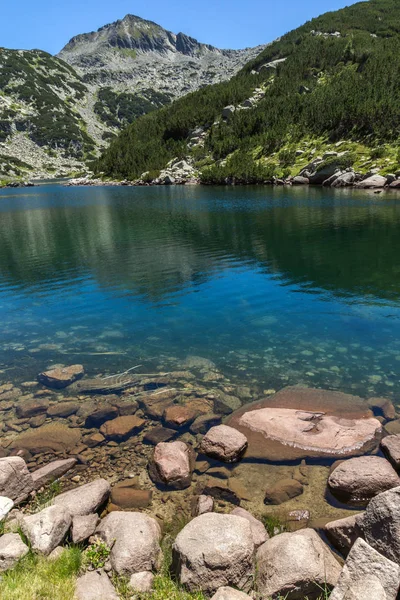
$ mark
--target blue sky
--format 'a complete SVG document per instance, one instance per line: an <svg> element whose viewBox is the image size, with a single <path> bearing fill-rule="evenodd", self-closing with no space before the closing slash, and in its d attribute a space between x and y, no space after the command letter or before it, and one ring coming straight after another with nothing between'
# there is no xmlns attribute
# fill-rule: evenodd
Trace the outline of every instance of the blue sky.
<svg viewBox="0 0 400 600"><path fill-rule="evenodd" d="M180 31L192 36L205 43L209 43L221 48L240 48L269 42L313 17L330 10L335 10L352 3L351 0L300 0L113 0L1 0L1 11L0 46L25 49L39 48L55 54L76 34L92 31L103 25L124 17L128 13L155 21L164 27L176 33Z"/></svg>

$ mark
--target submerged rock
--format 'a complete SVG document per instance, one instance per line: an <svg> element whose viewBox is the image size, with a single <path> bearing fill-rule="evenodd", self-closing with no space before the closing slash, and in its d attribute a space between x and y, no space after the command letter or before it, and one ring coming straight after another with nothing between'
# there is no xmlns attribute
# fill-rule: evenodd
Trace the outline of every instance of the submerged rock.
<svg viewBox="0 0 400 600"><path fill-rule="evenodd" d="M107 439L119 441L123 440L131 436L140 431L145 423L144 419L133 415L134 416L128 416L118 417L110 421L106 421L100 428L100 433Z"/></svg>
<svg viewBox="0 0 400 600"><path fill-rule="evenodd" d="M60 389L67 387L84 376L84 369L82 365L71 365L73 366L55 368L41 373L38 376L39 382L49 388Z"/></svg>
<svg viewBox="0 0 400 600"><path fill-rule="evenodd" d="M179 533L173 546L173 562L172 569L178 577L181 584L190 591L194 592L201 590L210 595L223 586L232 586L244 591L250 591L254 574L254 543L249 522L245 519L231 515L212 513L207 513L195 518Z"/></svg>
<svg viewBox="0 0 400 600"><path fill-rule="evenodd" d="M377 446L382 433L381 423L373 417L372 413L360 398L337 392L304 388L287 388L265 400L243 408L232 415L228 422L230 426L239 430L247 437L249 446L245 456L249 458L263 458L280 461L308 457L344 457L360 454Z"/></svg>
<svg viewBox="0 0 400 600"><path fill-rule="evenodd" d="M58 423L45 425L34 430L29 430L21 434L14 440L10 446L11 449L24 449L28 450L33 454L49 451L56 452L62 452L70 450L78 444L81 438L80 430L71 428L66 425Z"/></svg>
<svg viewBox="0 0 400 600"><path fill-rule="evenodd" d="M265 494L264 503L268 505L280 505L302 494L304 489L302 484L298 481L294 479L288 478L281 480L266 489Z"/></svg>

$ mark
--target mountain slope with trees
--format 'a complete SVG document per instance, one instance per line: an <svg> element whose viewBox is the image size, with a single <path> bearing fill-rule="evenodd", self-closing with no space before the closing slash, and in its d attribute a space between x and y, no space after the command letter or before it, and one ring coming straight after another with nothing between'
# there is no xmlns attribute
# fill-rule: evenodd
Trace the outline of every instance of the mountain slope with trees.
<svg viewBox="0 0 400 600"><path fill-rule="evenodd" d="M244 170L262 179L273 172L280 174L308 158L316 148L347 142L350 151L349 162L365 163L367 167L377 162L389 169L400 168L399 138L400 134L400 17L397 0L370 0L314 19L270 45L255 59L251 61L230 81L208 87L180 99L169 106L139 119L120 134L97 163L96 169L107 176L137 178L144 172L161 170L172 158L191 158L199 169L216 182L219 174ZM194 130L202 127L207 133L203 147L188 148L188 141ZM263 96L257 102L251 103L255 90L262 88ZM227 104L234 107L225 118L220 117Z"/></svg>

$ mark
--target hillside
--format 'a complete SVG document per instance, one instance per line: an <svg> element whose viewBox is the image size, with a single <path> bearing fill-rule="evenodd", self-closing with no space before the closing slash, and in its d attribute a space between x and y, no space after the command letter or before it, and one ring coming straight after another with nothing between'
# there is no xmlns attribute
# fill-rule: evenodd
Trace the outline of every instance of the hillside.
<svg viewBox="0 0 400 600"><path fill-rule="evenodd" d="M400 131L400 18L397 0L370 0L314 19L270 45L228 82L218 84L189 95L158 111L137 120L114 141L97 164L97 170L107 176L136 178L149 171L155 174L173 158L184 158L200 172L203 181L210 183L234 176L250 181L264 180L272 175L283 176L296 173L319 154L327 154L327 161L339 154L339 163L367 170L376 168L390 172L400 169L399 135ZM193 130L202 131L201 138L193 143Z"/></svg>
<svg viewBox="0 0 400 600"><path fill-rule="evenodd" d="M0 179L14 178L66 176L84 171L88 160L93 160L118 132L137 118L171 102L175 98L213 82L227 79L258 54L261 48L238 51L224 51L202 44L182 34L176 35L153 23L129 15L124 19L101 28L98 32L80 35L72 39L56 58L39 50L27 51L0 49Z"/></svg>

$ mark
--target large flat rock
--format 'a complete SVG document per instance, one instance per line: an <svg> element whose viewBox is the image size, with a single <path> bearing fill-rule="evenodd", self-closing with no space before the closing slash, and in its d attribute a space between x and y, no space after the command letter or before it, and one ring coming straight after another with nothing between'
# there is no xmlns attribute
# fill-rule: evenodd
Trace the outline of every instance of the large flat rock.
<svg viewBox="0 0 400 600"><path fill-rule="evenodd" d="M233 414L227 423L243 433L248 438L248 448L245 457L281 461L310 457L347 457L362 454L375 448L379 442L382 434L381 422L375 419L366 402L355 396L323 390L293 387L285 389L271 397L243 408Z"/></svg>

